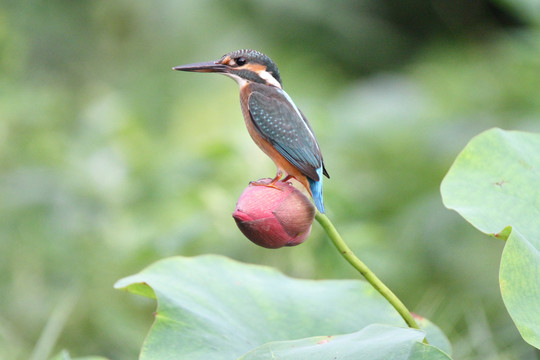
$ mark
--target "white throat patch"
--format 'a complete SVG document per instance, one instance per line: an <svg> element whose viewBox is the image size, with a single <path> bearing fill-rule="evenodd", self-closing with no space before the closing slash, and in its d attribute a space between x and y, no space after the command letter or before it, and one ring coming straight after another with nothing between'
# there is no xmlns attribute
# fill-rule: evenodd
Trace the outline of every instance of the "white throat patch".
<svg viewBox="0 0 540 360"><path fill-rule="evenodd" d="M223 73L223 75L225 75L231 78L237 82L240 87L241 88L247 85L247 80L246 80L239 76L235 74L229 73Z"/></svg>

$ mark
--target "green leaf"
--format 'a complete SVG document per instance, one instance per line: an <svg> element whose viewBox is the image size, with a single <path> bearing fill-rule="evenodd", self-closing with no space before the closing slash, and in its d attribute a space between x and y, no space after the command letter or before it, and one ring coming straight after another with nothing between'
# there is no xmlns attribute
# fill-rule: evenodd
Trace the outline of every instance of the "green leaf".
<svg viewBox="0 0 540 360"><path fill-rule="evenodd" d="M428 359L450 359L450 357L438 349L429 345L423 344L424 333L415 329L394 327L387 325L374 324L366 327L360 331L350 334L334 336L324 336L314 337L298 340L267 343L251 351L239 360L270 360L274 359L289 360L336 359L352 359L356 360L365 359L373 360Z"/></svg>
<svg viewBox="0 0 540 360"><path fill-rule="evenodd" d="M50 359L53 360L107 360L109 359L103 357L97 356L92 356L82 357L72 358L67 350L62 350L61 352L52 358Z"/></svg>
<svg viewBox="0 0 540 360"><path fill-rule="evenodd" d="M129 290L137 289L138 294L155 294L158 304L155 322L142 348L140 359L236 359L256 348L270 342L295 340L317 336L328 336L354 333L375 322L405 327L404 322L390 305L367 283L357 280L302 280L290 278L272 268L243 264L221 256L207 255L193 258L175 257L158 261L137 274L118 281L114 287ZM433 326L428 328L428 339L445 352L450 353L449 343L439 329ZM154 291L141 291L141 286L149 287ZM416 336L422 341L422 332L415 331Z"/></svg>
<svg viewBox="0 0 540 360"><path fill-rule="evenodd" d="M451 345L449 341L444 334L437 326L427 319L418 315L414 315L417 322L420 328L422 329L428 334L427 337L428 340L431 345L436 345L438 348L443 350L449 354L451 353Z"/></svg>
<svg viewBox="0 0 540 360"><path fill-rule="evenodd" d="M441 192L445 206L458 212L468 221L481 231L507 240L502 256L500 271L500 283L502 296L509 313L524 339L535 347L540 348L540 135L521 132L492 129L477 136L471 141L457 158L441 185Z"/></svg>

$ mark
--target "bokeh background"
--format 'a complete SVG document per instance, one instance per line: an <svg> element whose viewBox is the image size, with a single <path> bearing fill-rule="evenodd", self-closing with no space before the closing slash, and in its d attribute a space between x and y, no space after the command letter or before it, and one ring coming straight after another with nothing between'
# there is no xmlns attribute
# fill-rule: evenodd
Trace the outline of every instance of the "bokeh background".
<svg viewBox="0 0 540 360"><path fill-rule="evenodd" d="M504 243L479 233L456 214L443 207L438 186L455 157L473 136L492 127L540 132L540 7L536 1L491 0L421 1L363 0L359 1L287 0L75 1L3 0L0 4L0 359L45 359L64 348L74 356L94 354L117 359L134 359L151 324L154 302L113 289L114 282L162 258L176 255L221 254L244 262L270 265L298 278L359 278L331 245L316 223L306 244L272 251L255 246L240 234L231 216L238 196L249 181L274 175L274 165L252 143L242 121L236 84L223 76L172 72L171 66L215 59L232 50L251 47L266 53L278 64L287 91L310 120L320 142L331 179L324 184L327 212L355 252L417 313L434 320L452 340L455 359L538 359L538 354L521 339L502 303L498 283L498 264Z"/></svg>

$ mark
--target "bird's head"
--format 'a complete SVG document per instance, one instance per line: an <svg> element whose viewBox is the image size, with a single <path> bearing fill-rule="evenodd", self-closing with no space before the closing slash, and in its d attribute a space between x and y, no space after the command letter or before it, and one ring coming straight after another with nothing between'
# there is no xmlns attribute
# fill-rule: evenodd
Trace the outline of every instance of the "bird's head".
<svg viewBox="0 0 540 360"><path fill-rule="evenodd" d="M254 50L244 49L227 53L218 60L209 62L191 64L174 67L173 70L196 72L221 73L230 77L237 81L241 86L248 82L254 82L276 87L282 88L281 78L276 65L269 57L264 54Z"/></svg>

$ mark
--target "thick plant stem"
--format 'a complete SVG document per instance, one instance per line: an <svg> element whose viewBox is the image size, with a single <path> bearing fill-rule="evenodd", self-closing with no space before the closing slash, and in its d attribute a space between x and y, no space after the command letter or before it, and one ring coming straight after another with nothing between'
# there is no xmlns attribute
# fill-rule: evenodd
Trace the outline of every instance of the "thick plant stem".
<svg viewBox="0 0 540 360"><path fill-rule="evenodd" d="M330 220L327 216L317 211L316 215L316 219L326 232L342 256L390 303L401 316L410 328L420 329L414 318L410 312L394 293L357 257L343 240Z"/></svg>

